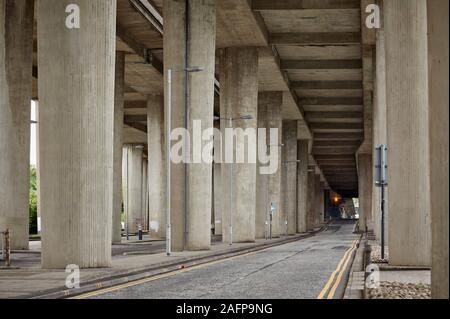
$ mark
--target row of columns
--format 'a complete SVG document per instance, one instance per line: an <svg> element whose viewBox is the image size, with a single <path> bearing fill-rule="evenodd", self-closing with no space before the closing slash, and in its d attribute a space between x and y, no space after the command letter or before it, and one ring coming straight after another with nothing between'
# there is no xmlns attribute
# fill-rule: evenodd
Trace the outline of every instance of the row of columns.
<svg viewBox="0 0 450 319"><path fill-rule="evenodd" d="M389 252L389 263L393 265L412 266L432 266L432 297L448 298L448 121L448 1L440 0L385 0L378 3L382 6L382 24L376 35L376 53L373 107L373 147L385 143L388 147L388 179L385 231ZM359 193L361 217L360 226L369 231L373 230L377 240L381 236L380 190L374 186L373 175L373 163L376 159L368 154L358 154Z"/></svg>

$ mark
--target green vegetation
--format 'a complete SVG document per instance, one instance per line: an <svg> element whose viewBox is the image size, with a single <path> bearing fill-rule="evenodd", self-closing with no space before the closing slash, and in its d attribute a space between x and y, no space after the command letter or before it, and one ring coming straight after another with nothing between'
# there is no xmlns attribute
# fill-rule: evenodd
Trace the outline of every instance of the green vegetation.
<svg viewBox="0 0 450 319"><path fill-rule="evenodd" d="M32 234L37 234L37 184L36 169L37 168L32 165L30 167L30 185L29 208L29 233Z"/></svg>

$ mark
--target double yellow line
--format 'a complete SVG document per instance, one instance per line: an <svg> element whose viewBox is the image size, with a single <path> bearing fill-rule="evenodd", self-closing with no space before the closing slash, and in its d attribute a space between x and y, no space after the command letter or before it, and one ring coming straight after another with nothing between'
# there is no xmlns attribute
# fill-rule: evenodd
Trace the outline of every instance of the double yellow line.
<svg viewBox="0 0 450 319"><path fill-rule="evenodd" d="M329 278L326 284L316 299L324 299L327 292L329 291L328 296L327 294L327 299L333 299L335 293L337 288L338 288L344 274L353 252L357 247L358 240L356 238L352 243L351 247L347 250L335 269Z"/></svg>

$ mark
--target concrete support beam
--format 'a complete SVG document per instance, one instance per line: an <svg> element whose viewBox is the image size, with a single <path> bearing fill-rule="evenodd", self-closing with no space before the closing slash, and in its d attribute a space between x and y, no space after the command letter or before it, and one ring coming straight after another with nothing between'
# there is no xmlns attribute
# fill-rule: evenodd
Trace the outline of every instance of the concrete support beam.
<svg viewBox="0 0 450 319"><path fill-rule="evenodd" d="M293 10L316 9L360 9L360 0L342 0L338 1L330 0L287 0L283 1L263 0L252 0L252 10L256 11L279 10Z"/></svg>
<svg viewBox="0 0 450 319"><path fill-rule="evenodd" d="M315 196L315 179L314 166L308 166L308 181L307 194L308 194L307 201L307 214L308 212L307 221L308 219L307 227L307 231L313 230L314 228L314 218Z"/></svg>
<svg viewBox="0 0 450 319"><path fill-rule="evenodd" d="M444 0L427 0L429 69L429 102L430 146L431 207L432 231L432 270L431 274L432 288L432 298L449 299L449 196L449 125L448 121L449 115L449 93L448 89L449 73L449 44L448 40L449 2Z"/></svg>
<svg viewBox="0 0 450 319"><path fill-rule="evenodd" d="M372 189L373 179L372 158L372 154L358 154L357 157L358 182L359 204L359 229L362 231L371 230L373 229L372 212Z"/></svg>
<svg viewBox="0 0 450 319"><path fill-rule="evenodd" d="M284 184L285 190L284 194L285 198L285 206L287 225L287 234L292 235L296 233L297 229L297 125L297 121L283 121L283 131L284 149L286 161L284 167L286 179Z"/></svg>
<svg viewBox="0 0 450 319"><path fill-rule="evenodd" d="M64 268L69 264L76 264L82 268L110 266L111 256L111 247L113 188L114 77L116 30L116 1L99 1L79 0L77 3L82 13L82 27L78 29L65 28L67 2L58 0L37 1L39 90L40 114L40 153L42 228L42 267L47 268Z"/></svg>
<svg viewBox="0 0 450 319"><path fill-rule="evenodd" d="M321 204L323 200L323 197L321 185L321 177L319 174L315 174L314 191L314 209L313 207L314 215L314 227L316 227L320 226L321 222L321 214L322 216L321 208L322 208Z"/></svg>
<svg viewBox="0 0 450 319"><path fill-rule="evenodd" d="M172 105L171 128L186 128L192 134L194 121L201 121L201 130L213 128L215 48L215 0L184 2L186 1L166 0L163 3L164 29L164 67L166 75L169 68L173 69L172 88ZM195 164L171 163L171 204L172 248L175 252L185 249L194 250L209 249L211 240L210 219L212 203L212 164L200 162ZM203 147L208 141L203 140L199 149L192 149L190 161L194 157L200 155ZM181 71L194 66L201 66L203 71L192 73ZM165 115L168 111L167 83L165 83Z"/></svg>
<svg viewBox="0 0 450 319"><path fill-rule="evenodd" d="M389 263L393 265L426 266L431 265L430 202L429 161L428 91L427 75L428 71L427 40L427 11L425 0L392 0L384 2L386 60L386 79L387 118L388 164L389 162L388 178L389 182L388 193L389 198L388 207L390 213L388 217L389 229Z"/></svg>
<svg viewBox="0 0 450 319"><path fill-rule="evenodd" d="M147 136L148 142L148 169L149 211L149 229L151 238L164 238L166 235L166 181L167 176L166 169L166 155L164 123L164 97L160 95L149 95L147 101L147 124L148 132Z"/></svg>
<svg viewBox="0 0 450 319"><path fill-rule="evenodd" d="M11 249L28 249L29 215L29 179L30 169L29 165L30 151L30 132L32 84L32 63L33 29L34 1L22 0L15 1L1 0L0 5L0 152L1 156L0 165L0 231L11 229Z"/></svg>
<svg viewBox="0 0 450 319"><path fill-rule="evenodd" d="M336 69L340 70L347 69L362 69L362 60L281 60L280 65L281 70L303 70L301 69L309 70L313 69L314 70L319 70Z"/></svg>
<svg viewBox="0 0 450 319"><path fill-rule="evenodd" d="M125 225L125 231L129 234L133 234L137 233L140 225L144 230L144 214L142 210L143 188L142 190L143 182L143 145L125 145L123 149L123 192L124 210L126 218Z"/></svg>
<svg viewBox="0 0 450 319"><path fill-rule="evenodd" d="M297 158L299 161L297 165L297 233L303 233L307 231L307 206L308 184L308 140L297 140Z"/></svg>
<svg viewBox="0 0 450 319"><path fill-rule="evenodd" d="M113 179L113 205L112 228L112 243L121 243L121 232L122 228L121 223L122 201L122 174L123 140L122 136L123 132L124 104L125 67L125 52L116 52L115 86L114 99L114 146Z"/></svg>
<svg viewBox="0 0 450 319"><path fill-rule="evenodd" d="M270 44L277 45L338 45L355 44L359 44L361 40L361 34L359 33L344 32L336 33L327 32L319 33L277 33L271 34L269 40Z"/></svg>
<svg viewBox="0 0 450 319"><path fill-rule="evenodd" d="M232 121L233 127L238 127L244 130L248 128L256 129L257 125L258 91L258 49L251 47L244 48L227 48L222 50L220 56L220 81L221 85L220 106L220 118L238 118L244 115L252 115L252 120L244 120L240 119ZM230 242L230 227L232 227L232 242L253 242L255 238L256 182L256 163L242 163L236 164L222 163L222 174L223 208L222 212L223 242ZM234 152L237 148L246 149L244 146L247 139L248 144L256 143L256 136L249 139L242 135L233 143ZM221 124L222 136L225 136L225 128L230 127L229 121L222 119ZM230 200L230 186L232 192ZM279 114L280 103L277 109ZM280 115L277 120L281 121ZM232 179L230 183L230 174Z"/></svg>

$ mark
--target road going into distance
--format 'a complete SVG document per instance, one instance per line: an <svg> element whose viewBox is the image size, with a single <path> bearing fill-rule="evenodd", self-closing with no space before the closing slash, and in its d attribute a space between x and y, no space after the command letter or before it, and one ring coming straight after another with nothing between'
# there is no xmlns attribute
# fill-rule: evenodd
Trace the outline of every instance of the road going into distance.
<svg viewBox="0 0 450 319"><path fill-rule="evenodd" d="M336 221L328 226L326 230L308 238L258 251L180 270L171 273L96 291L75 297L76 298L181 298L185 299L228 298L232 299L259 298L281 298L285 299L294 298L342 298L350 267L356 246L358 235L353 233L354 221Z"/></svg>

